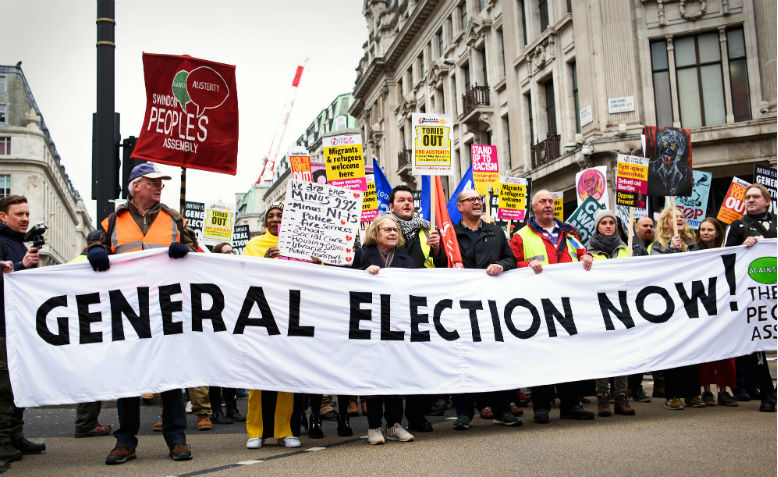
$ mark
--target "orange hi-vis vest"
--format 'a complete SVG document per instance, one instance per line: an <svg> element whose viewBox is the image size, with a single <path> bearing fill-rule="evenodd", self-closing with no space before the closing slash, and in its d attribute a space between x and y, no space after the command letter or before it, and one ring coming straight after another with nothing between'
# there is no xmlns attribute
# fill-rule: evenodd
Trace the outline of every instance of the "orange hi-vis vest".
<svg viewBox="0 0 778 477"><path fill-rule="evenodd" d="M110 231L111 253L116 254L156 248L168 247L172 242L180 241L180 231L178 225L166 211L162 208L158 213L145 236L136 223L129 210L116 215L116 221L112 231ZM101 223L103 230L109 233L110 216Z"/></svg>

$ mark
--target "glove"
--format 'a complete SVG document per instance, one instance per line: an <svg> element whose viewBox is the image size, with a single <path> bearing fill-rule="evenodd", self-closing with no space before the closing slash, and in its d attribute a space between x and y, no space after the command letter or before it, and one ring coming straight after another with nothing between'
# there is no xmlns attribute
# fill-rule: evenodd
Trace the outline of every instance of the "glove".
<svg viewBox="0 0 778 477"><path fill-rule="evenodd" d="M182 258L189 253L189 248L185 245L179 242L174 242L170 244L168 254L172 258L177 259Z"/></svg>
<svg viewBox="0 0 778 477"><path fill-rule="evenodd" d="M99 246L94 246L88 250L87 257L89 262L94 270L99 272L106 271L110 268L110 264L107 251L103 247Z"/></svg>

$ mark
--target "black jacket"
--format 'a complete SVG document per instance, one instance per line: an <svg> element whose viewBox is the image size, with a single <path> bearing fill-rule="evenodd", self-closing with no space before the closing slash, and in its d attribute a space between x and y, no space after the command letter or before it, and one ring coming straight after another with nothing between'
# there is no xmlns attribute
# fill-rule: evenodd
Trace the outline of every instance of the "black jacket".
<svg viewBox="0 0 778 477"><path fill-rule="evenodd" d="M776 238L776 214L769 214L770 221L770 225L768 229L764 228L760 221L747 214L742 218L733 222L730 226L727 232L725 246L735 246L742 245L746 238L752 236L762 236L765 238Z"/></svg>
<svg viewBox="0 0 778 477"><path fill-rule="evenodd" d="M24 234L14 231L4 224L0 224L0 239L4 244L0 244L0 261L12 261L14 271L24 270L25 268L21 262L28 250L23 241ZM4 298L3 279L0 277L0 336L5 336L5 321ZM0 271L0 276L4 274Z"/></svg>
<svg viewBox="0 0 778 477"><path fill-rule="evenodd" d="M376 245L367 245L355 250L355 258L351 268L365 269L372 265L376 265L384 269L384 265ZM416 266L413 259L404 252L396 248L390 268L421 268Z"/></svg>
<svg viewBox="0 0 778 477"><path fill-rule="evenodd" d="M505 271L516 268L516 259L501 228L493 224L481 222L482 230L475 246L475 255L474 257L471 239L461 221L454 226L459 245L464 268L486 269L491 264L501 265Z"/></svg>
<svg viewBox="0 0 778 477"><path fill-rule="evenodd" d="M406 243L402 246L396 249L405 253L411 258L412 258L417 268L423 268L427 258L424 253L421 247L421 243L419 235L421 233L426 233L422 230L419 230L410 240L406 239ZM430 247L430 255L436 268L447 268L447 258L441 242L437 255L434 254L434 250Z"/></svg>

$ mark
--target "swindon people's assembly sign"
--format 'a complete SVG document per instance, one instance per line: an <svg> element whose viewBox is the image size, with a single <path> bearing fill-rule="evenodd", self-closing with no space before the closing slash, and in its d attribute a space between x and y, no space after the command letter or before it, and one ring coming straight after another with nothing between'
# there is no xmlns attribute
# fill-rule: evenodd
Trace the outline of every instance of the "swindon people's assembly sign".
<svg viewBox="0 0 778 477"><path fill-rule="evenodd" d="M238 105L234 66L183 56L164 55L144 53L143 58L147 103L144 122L132 155L136 159L177 166L230 174L236 174L238 145Z"/></svg>
<svg viewBox="0 0 778 477"><path fill-rule="evenodd" d="M205 385L306 393L355 395L453 394L492 391L667 369L776 349L776 239L763 239L749 249L742 246L676 254L597 261L588 272L578 262L545 266L540 275L525 267L490 277L481 270L455 269L422 270L387 268L374 275L362 270L254 257L192 253L176 261L163 248L110 256L111 270L96 273L87 262L31 269L4 275L8 363L15 403L21 407L96 401ZM380 361L356 358L372 355L380 349Z"/></svg>

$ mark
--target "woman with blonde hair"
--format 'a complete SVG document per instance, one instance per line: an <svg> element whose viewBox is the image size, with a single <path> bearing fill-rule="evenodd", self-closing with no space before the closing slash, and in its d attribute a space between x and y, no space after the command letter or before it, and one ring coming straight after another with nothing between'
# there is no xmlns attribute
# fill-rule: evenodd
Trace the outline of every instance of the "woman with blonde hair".
<svg viewBox="0 0 778 477"><path fill-rule="evenodd" d="M661 213L656 229L650 255L677 253L700 250L693 232L688 225L682 212L675 208L666 208ZM692 407L706 407L700 396L700 389L698 365L690 365L671 369L665 370L665 393L667 399L664 408L671 410L683 410L685 406L681 398L685 398L685 405ZM677 234L673 233L673 220L677 229Z"/></svg>

